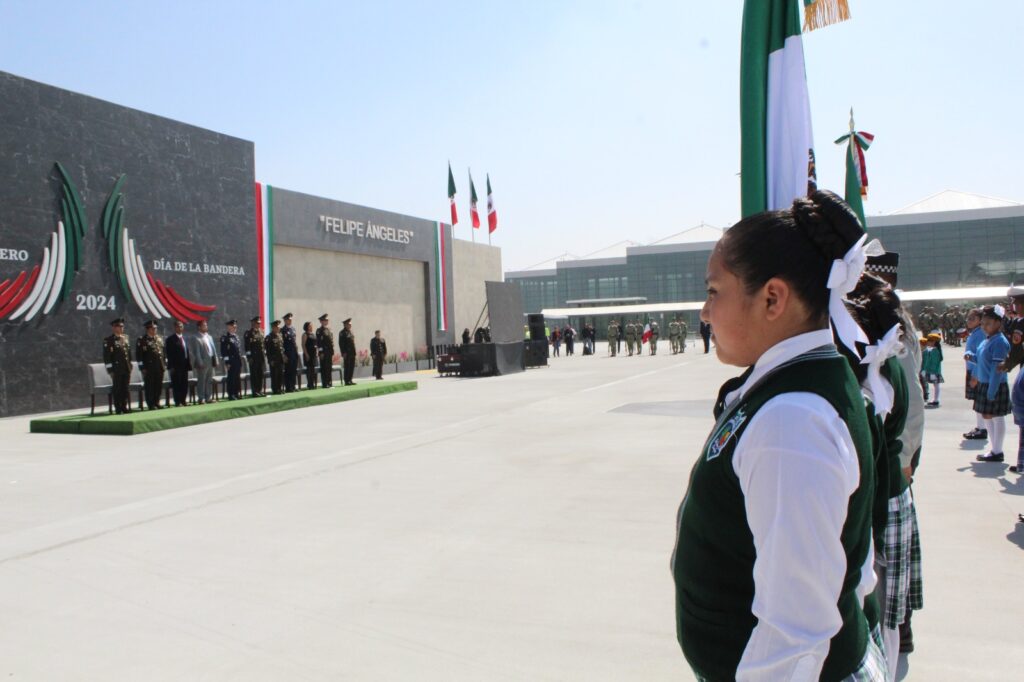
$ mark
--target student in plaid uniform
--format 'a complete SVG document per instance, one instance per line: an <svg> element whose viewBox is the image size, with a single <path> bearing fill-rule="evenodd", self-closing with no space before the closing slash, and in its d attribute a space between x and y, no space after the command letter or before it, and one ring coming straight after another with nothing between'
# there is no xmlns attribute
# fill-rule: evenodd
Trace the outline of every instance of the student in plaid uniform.
<svg viewBox="0 0 1024 682"><path fill-rule="evenodd" d="M676 590L677 638L698 679L831 680L884 681L885 661L867 625L866 604L875 604L871 549L874 458L869 421L858 382L833 342L830 318L846 333L858 329L841 301L859 280L865 257L865 236L856 216L839 196L818 190L809 197L796 199L790 209L749 216L733 226L717 244L707 266L708 295L700 318L714 327L719 360L746 370L722 386L715 408L716 423L694 466L677 521L677 541L671 564Z"/></svg>
<svg viewBox="0 0 1024 682"><path fill-rule="evenodd" d="M875 566L879 579L875 594L881 606L880 625L889 672L888 679L894 681L900 647L900 627L906 618L911 579L911 551L914 523L914 515L909 481L902 469L900 459L909 406L909 391L914 382L909 382L897 356L905 352L900 338L906 338L900 317L901 304L896 294L881 280L866 273L850 296L852 313L871 343L864 351L864 362L857 354L845 352L879 426L874 431L876 452L875 457L876 486L873 508L873 531L875 543ZM909 343L916 343L916 339L910 336Z"/></svg>
<svg viewBox="0 0 1024 682"><path fill-rule="evenodd" d="M1009 313L1004 321L1004 334L1008 336L1010 343L1010 350L1007 360L1003 362L1000 368L1010 373L1017 365L1024 367L1024 286L1011 286L1007 293L1012 302L1012 317ZM1019 428L1019 441L1016 465L1008 468L1011 473L1024 474L1024 369L1020 369L1011 389L1011 404L1014 422Z"/></svg>
<svg viewBox="0 0 1024 682"><path fill-rule="evenodd" d="M987 337L980 345L977 356L978 374L971 381L976 390L974 411L982 415L989 433L990 452L977 456L977 460L983 462L1004 462L1003 443L1006 430L1005 415L1010 413L1010 399L1007 373L998 368L1009 355L1010 343L1002 332L1004 310L1001 305L983 307L981 326Z"/></svg>
<svg viewBox="0 0 1024 682"><path fill-rule="evenodd" d="M976 359L979 346L986 337L984 332L981 328L981 309L975 308L969 311L966 321L966 326L968 333L964 348L964 358L966 366L965 387L965 398L971 402L973 411L973 403L976 397L976 387L971 383L977 372L977 366ZM972 430L963 434L965 440L986 440L989 436L981 413L976 413L976 427Z"/></svg>
<svg viewBox="0 0 1024 682"><path fill-rule="evenodd" d="M940 384L944 382L941 365L943 359L941 345L941 335L932 333L927 336L927 344L922 350L922 357L920 373L921 381L933 386L932 400L926 404L930 407L938 407L940 398Z"/></svg>

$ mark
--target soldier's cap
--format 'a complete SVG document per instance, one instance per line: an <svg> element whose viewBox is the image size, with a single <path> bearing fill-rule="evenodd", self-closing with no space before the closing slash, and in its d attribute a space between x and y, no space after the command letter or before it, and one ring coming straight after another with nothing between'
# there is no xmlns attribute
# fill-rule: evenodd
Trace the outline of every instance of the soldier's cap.
<svg viewBox="0 0 1024 682"><path fill-rule="evenodd" d="M231 319L225 322L226 326L234 325L238 323L237 322L235 319Z"/></svg>
<svg viewBox="0 0 1024 682"><path fill-rule="evenodd" d="M271 322L271 326L280 326L281 322L281 320L274 320Z"/></svg>
<svg viewBox="0 0 1024 682"><path fill-rule="evenodd" d="M284 314L282 318L283 320L287 320L292 318L294 317L292 313L288 312L289 313Z"/></svg>
<svg viewBox="0 0 1024 682"><path fill-rule="evenodd" d="M261 321L261 317L262 316L258 315L252 318L251 317L251 322L259 322Z"/></svg>
<svg viewBox="0 0 1024 682"><path fill-rule="evenodd" d="M343 324L347 324L351 323L352 318L345 318L347 319L343 320Z"/></svg>
<svg viewBox="0 0 1024 682"><path fill-rule="evenodd" d="M899 264L899 253L895 252L887 252L877 256L869 256L866 260L865 269L870 272L889 274L896 274Z"/></svg>
<svg viewBox="0 0 1024 682"><path fill-rule="evenodd" d="M322 314L318 319L320 321L327 321L329 318L328 314L324 313L326 314Z"/></svg>
<svg viewBox="0 0 1024 682"><path fill-rule="evenodd" d="M1011 284L1007 291L1007 297L1015 297L1024 296L1024 285L1017 285Z"/></svg>
<svg viewBox="0 0 1024 682"><path fill-rule="evenodd" d="M153 319L152 319L145 321L144 326L146 328L153 328L157 327L157 321Z"/></svg>
<svg viewBox="0 0 1024 682"><path fill-rule="evenodd" d="M125 319L123 318L116 318L110 322L111 326L124 325L125 323Z"/></svg>

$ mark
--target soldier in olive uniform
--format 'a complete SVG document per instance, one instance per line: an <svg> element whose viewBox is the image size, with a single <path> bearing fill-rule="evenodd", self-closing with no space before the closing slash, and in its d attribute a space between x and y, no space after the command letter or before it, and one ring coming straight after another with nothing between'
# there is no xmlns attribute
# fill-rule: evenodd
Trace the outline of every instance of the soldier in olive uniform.
<svg viewBox="0 0 1024 682"><path fill-rule="evenodd" d="M285 392L292 392L296 391L298 358L299 356L296 338L296 333L292 323L293 314L289 312L283 316L284 325L281 330L284 347L284 352L286 360L284 367L284 388Z"/></svg>
<svg viewBox="0 0 1024 682"><path fill-rule="evenodd" d="M220 350L227 373L225 384L229 400L238 400L241 396L241 351L240 344L237 334L237 320L231 319L226 322L226 333L220 337Z"/></svg>
<svg viewBox="0 0 1024 682"><path fill-rule="evenodd" d="M616 347L619 336L619 327L615 320L611 320L607 328L607 336L610 353L612 357L616 357Z"/></svg>
<svg viewBox="0 0 1024 682"><path fill-rule="evenodd" d="M625 338L628 356L633 356L636 343L636 328L633 322L627 322L625 326Z"/></svg>
<svg viewBox="0 0 1024 682"><path fill-rule="evenodd" d="M320 361L321 385L325 388L330 388L332 384L333 356L335 352L334 337L333 333L329 327L329 321L328 314L325 313L318 318L322 326L316 332L316 338L319 357Z"/></svg>
<svg viewBox="0 0 1024 682"><path fill-rule="evenodd" d="M251 384L252 397L265 397L265 378L267 366L265 344L261 326L261 316L257 316L251 319L251 327L244 335L244 349L249 367L249 377Z"/></svg>
<svg viewBox="0 0 1024 682"><path fill-rule="evenodd" d="M688 328L686 322L682 319L678 319L679 333L679 348L681 352L685 353L686 345L686 341L688 332Z"/></svg>
<svg viewBox="0 0 1024 682"><path fill-rule="evenodd" d="M659 327L657 322L651 320L650 326L651 330L650 343L650 355L655 355L657 348L657 343L659 336Z"/></svg>
<svg viewBox="0 0 1024 682"><path fill-rule="evenodd" d="M145 323L146 334L138 339L136 345L136 359L143 376L146 404L149 409L161 409L160 400L166 366L166 354L163 340L157 333L157 321L150 320Z"/></svg>
<svg viewBox="0 0 1024 682"><path fill-rule="evenodd" d="M373 368L373 375L378 380L382 380L382 370L387 351L386 341L381 335L380 330L376 330L374 336L370 342L370 353L372 358Z"/></svg>
<svg viewBox="0 0 1024 682"><path fill-rule="evenodd" d="M678 321L674 319L668 325L670 344L670 350L671 354L676 354L678 351L678 340L679 334Z"/></svg>
<svg viewBox="0 0 1024 682"><path fill-rule="evenodd" d="M129 406L129 387L132 367L131 352L129 341L124 333L125 323L123 317L111 321L112 334L104 339L103 346L103 360L107 371L113 381L112 394L112 401L117 414L123 414L132 412Z"/></svg>
<svg viewBox="0 0 1024 682"><path fill-rule="evenodd" d="M285 368L287 364L287 359L284 348L284 338L281 332L281 320L274 320L271 324L271 332L264 338L265 350L270 369L272 394L276 395L284 393L283 383Z"/></svg>
<svg viewBox="0 0 1024 682"><path fill-rule="evenodd" d="M339 348L340 352L343 356L343 373L344 385L348 386L355 385L353 379L356 355L356 347L350 318L343 320L343 329L339 335Z"/></svg>

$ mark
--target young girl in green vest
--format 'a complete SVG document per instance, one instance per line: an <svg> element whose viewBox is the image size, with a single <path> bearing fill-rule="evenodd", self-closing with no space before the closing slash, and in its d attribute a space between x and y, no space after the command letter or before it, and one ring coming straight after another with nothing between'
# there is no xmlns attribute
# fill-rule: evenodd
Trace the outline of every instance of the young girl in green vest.
<svg viewBox="0 0 1024 682"><path fill-rule="evenodd" d="M920 374L921 381L933 385L932 400L927 403L927 407L938 407L940 398L940 384L944 382L942 374L942 364L943 358L941 346L941 335L931 332L927 337L927 344L922 350L922 358Z"/></svg>
<svg viewBox="0 0 1024 682"><path fill-rule="evenodd" d="M732 227L717 244L707 267L707 299L700 318L712 326L719 360L746 370L721 388L715 411L717 421L695 464L679 513L672 567L676 590L677 636L683 652L699 680L885 680L885 661L870 635L863 608L874 587L871 521L875 480L871 434L864 400L856 378L834 345L830 319L848 347L867 340L844 306L844 296L855 287L865 263L865 237L857 217L837 195L819 190L807 199L796 199L791 209L749 216Z"/></svg>

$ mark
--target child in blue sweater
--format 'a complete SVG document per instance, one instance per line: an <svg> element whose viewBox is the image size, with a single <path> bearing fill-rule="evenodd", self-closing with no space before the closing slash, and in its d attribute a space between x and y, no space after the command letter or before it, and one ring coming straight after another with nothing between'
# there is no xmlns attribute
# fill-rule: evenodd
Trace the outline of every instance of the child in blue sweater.
<svg viewBox="0 0 1024 682"><path fill-rule="evenodd" d="M981 326L987 338L980 344L977 355L977 375L971 378L971 382L976 391L974 411L980 414L984 420L989 434L990 452L977 456L977 460L983 462L1004 462L1003 443L1006 431L1005 416L1010 413L1010 398L1007 373L999 370L999 365L1008 357L1010 345L1002 330L1004 310L1001 306L987 306L983 309Z"/></svg>

